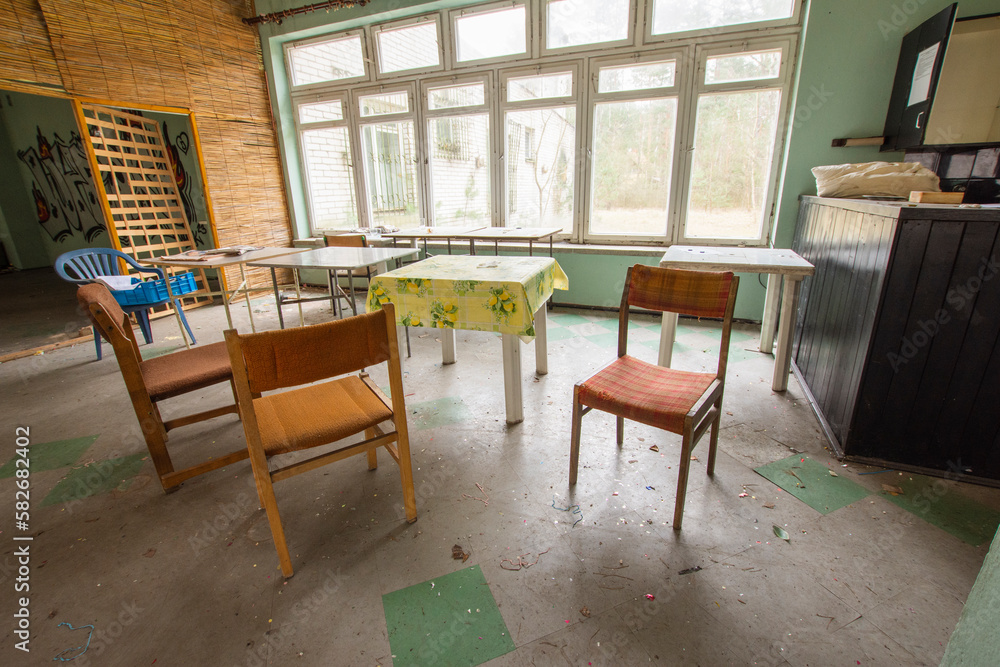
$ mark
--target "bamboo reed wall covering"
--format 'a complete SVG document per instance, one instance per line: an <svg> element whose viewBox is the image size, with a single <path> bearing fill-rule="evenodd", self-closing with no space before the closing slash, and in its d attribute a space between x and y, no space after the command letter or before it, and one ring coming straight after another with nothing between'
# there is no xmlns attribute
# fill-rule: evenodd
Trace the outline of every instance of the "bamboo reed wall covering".
<svg viewBox="0 0 1000 667"><path fill-rule="evenodd" d="M195 113L205 169L205 179L219 243L288 246L292 238L286 195L257 32L240 21L253 12L249 2L238 0L139 0L104 2L77 0L14 0L14 12L0 18L0 26L9 36L0 47L0 85L7 88L50 94L54 91L127 109L158 106L189 110ZM254 284L263 287L269 282L269 274L255 269L251 274ZM227 285L235 288L239 272L228 272Z"/></svg>

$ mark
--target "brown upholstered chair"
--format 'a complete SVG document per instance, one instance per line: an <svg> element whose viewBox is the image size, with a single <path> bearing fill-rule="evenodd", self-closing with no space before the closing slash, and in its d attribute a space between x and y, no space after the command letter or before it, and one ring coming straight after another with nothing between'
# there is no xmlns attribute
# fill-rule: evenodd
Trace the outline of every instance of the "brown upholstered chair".
<svg viewBox="0 0 1000 667"><path fill-rule="evenodd" d="M707 473L712 476L714 469L732 320L739 279L731 272L689 271L636 265L628 270L619 316L618 358L588 379L575 385L573 399L569 484L576 484L582 416L593 409L616 414L617 445L623 444L624 422L626 418L682 435L682 442L673 523L675 531L681 528L691 454L704 432L711 428ZM626 354L629 306L703 317L723 318L718 368L714 373L693 372L661 367L640 360Z"/></svg>
<svg viewBox="0 0 1000 667"><path fill-rule="evenodd" d="M326 247L368 248L367 241L364 234L352 233L344 234L325 234L324 238ZM366 282L366 289L372 277L377 273L370 265L348 272L348 279L351 283L352 291L355 278L364 278ZM337 296L346 299L352 298L336 282L335 278L331 276L330 284L331 290L336 290ZM339 298L334 301L335 305Z"/></svg>
<svg viewBox="0 0 1000 667"><path fill-rule="evenodd" d="M180 470L175 470L166 446L169 430L230 413L238 413L236 403L163 421L158 405L161 401L223 382L232 383L232 374L227 351L223 342L195 347L146 360L142 358L130 321L108 289L97 282L78 287L78 301L88 313L97 331L112 345L136 415L161 484L165 492L174 489L187 479L247 458L248 452L244 449Z"/></svg>
<svg viewBox="0 0 1000 667"><path fill-rule="evenodd" d="M292 576L293 570L273 487L275 482L354 455L366 453L369 471L377 467L377 447L384 447L400 468L407 521L414 522L417 517L400 362L397 345L394 308L386 303L381 310L322 324L242 335L232 329L225 332L249 452L261 505L265 508L284 577ZM268 461L275 456L337 442L336 449L271 470ZM391 400L387 398L363 369L387 363ZM361 441L353 437L363 433Z"/></svg>

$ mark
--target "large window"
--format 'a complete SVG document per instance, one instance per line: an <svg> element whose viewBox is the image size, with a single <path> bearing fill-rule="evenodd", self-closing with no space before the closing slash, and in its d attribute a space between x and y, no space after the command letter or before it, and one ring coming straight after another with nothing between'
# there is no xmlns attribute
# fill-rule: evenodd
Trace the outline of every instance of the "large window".
<svg viewBox="0 0 1000 667"><path fill-rule="evenodd" d="M311 227L317 234L327 229L471 225L559 227L568 241L603 243L677 243L763 244L769 234L788 98L789 73L798 33L798 0L707 0L698 4L672 0L497 0L428 14L285 45Z"/></svg>

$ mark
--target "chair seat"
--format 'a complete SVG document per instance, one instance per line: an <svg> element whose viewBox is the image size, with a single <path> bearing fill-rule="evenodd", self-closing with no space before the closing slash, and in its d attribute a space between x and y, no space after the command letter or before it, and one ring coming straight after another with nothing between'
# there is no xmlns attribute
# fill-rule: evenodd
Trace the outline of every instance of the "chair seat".
<svg viewBox="0 0 1000 667"><path fill-rule="evenodd" d="M228 352L224 341L208 345L204 345L141 361L140 368L151 398L155 401L202 387L229 380L231 376L231 369Z"/></svg>
<svg viewBox="0 0 1000 667"><path fill-rule="evenodd" d="M358 376L349 376L341 379L253 399L253 405L257 418L262 444L268 456L327 444L355 434L392 418L392 412Z"/></svg>
<svg viewBox="0 0 1000 667"><path fill-rule="evenodd" d="M679 434L683 433L685 416L716 379L715 373L700 373L667 368L648 363L625 354L579 385L579 402L583 405Z"/></svg>

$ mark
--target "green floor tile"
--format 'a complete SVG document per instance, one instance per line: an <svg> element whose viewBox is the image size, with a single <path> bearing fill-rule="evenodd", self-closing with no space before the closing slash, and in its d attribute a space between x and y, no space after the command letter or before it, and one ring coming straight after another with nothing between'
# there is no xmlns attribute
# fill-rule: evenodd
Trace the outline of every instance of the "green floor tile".
<svg viewBox="0 0 1000 667"><path fill-rule="evenodd" d="M587 340L604 348L617 348L618 340L618 333L604 333L606 334L601 334L586 336Z"/></svg>
<svg viewBox="0 0 1000 667"><path fill-rule="evenodd" d="M469 411L462 399L457 397L447 397L439 399L416 403L408 403L409 417L408 422L410 427L417 430L438 427L462 422L468 420L470 416Z"/></svg>
<svg viewBox="0 0 1000 667"><path fill-rule="evenodd" d="M619 322L617 318L613 319L607 319L596 322L597 326L617 334L619 327ZM629 328L631 329L637 326L639 326L634 323L630 323Z"/></svg>
<svg viewBox="0 0 1000 667"><path fill-rule="evenodd" d="M577 337L578 334L567 328L560 327L558 328L551 328L547 329L547 339L549 342L563 340Z"/></svg>
<svg viewBox="0 0 1000 667"><path fill-rule="evenodd" d="M942 480L921 475L904 473L901 477L893 474L889 483L902 489L903 493L896 496L883 490L884 497L891 502L973 546L977 546L991 540L1000 524L1000 513L982 505L952 489Z"/></svg>
<svg viewBox="0 0 1000 667"><path fill-rule="evenodd" d="M79 458L100 435L93 435L73 439L33 444L29 448L29 471L35 473L65 467L74 464ZM0 468L0 479L15 476L16 460L21 457L15 456Z"/></svg>
<svg viewBox="0 0 1000 667"><path fill-rule="evenodd" d="M549 322L556 326L564 327L568 327L576 325L589 323L590 321L582 316L573 314L567 314L551 313L547 316L549 317Z"/></svg>
<svg viewBox="0 0 1000 667"><path fill-rule="evenodd" d="M384 595L382 599L394 667L425 665L444 667L475 666L512 651L515 647L480 567L476 565L444 576Z"/></svg>
<svg viewBox="0 0 1000 667"><path fill-rule="evenodd" d="M869 495L867 490L843 476L832 476L828 467L803 455L794 455L787 458L756 468L756 472L819 512L826 514L846 506Z"/></svg>
<svg viewBox="0 0 1000 667"><path fill-rule="evenodd" d="M733 330L735 331L731 331L731 343L734 344L740 343L744 343L755 340L757 338L755 335L737 331Z"/></svg>
<svg viewBox="0 0 1000 667"><path fill-rule="evenodd" d="M52 490L42 501L40 505L45 506L79 500L90 496L109 492L117 488L126 488L131 481L139 472L145 463L143 459L149 456L145 453L138 453L129 456L97 462L71 470Z"/></svg>

